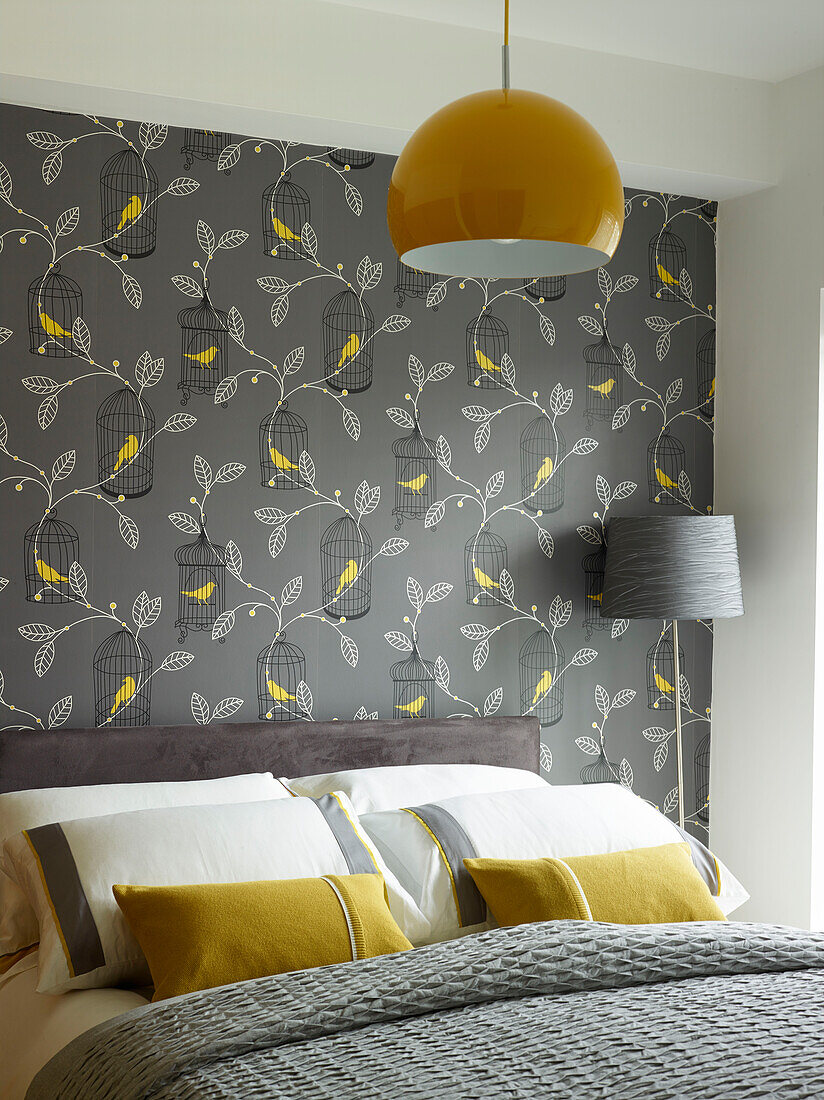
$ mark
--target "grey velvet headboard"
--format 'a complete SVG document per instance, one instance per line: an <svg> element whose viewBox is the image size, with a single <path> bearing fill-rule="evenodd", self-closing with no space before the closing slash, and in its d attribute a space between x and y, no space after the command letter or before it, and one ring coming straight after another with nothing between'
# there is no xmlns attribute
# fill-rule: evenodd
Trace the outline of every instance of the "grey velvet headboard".
<svg viewBox="0 0 824 1100"><path fill-rule="evenodd" d="M0 731L0 791L106 783L204 779L258 771L272 771L276 775L295 776L340 769L419 763L482 763L539 770L539 724L535 717L498 717L481 719L411 719L363 721L223 724L214 726L127 727L30 731Z"/></svg>

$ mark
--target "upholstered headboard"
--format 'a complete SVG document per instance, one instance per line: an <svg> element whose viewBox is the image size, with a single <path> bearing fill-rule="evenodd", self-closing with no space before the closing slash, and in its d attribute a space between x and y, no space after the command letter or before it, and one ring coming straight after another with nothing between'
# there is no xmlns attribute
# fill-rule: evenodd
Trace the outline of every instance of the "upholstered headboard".
<svg viewBox="0 0 824 1100"><path fill-rule="evenodd" d="M203 779L266 770L282 776L296 776L346 768L422 763L483 763L539 770L539 723L534 717L498 717L482 719L416 719L322 722L220 724L216 726L127 727L30 731L0 731L0 791L103 783Z"/></svg>

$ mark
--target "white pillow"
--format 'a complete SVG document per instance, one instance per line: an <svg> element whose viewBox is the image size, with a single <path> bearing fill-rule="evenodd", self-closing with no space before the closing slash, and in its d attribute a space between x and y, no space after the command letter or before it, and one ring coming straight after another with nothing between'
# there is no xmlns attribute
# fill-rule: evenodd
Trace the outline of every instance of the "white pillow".
<svg viewBox="0 0 824 1100"><path fill-rule="evenodd" d="M336 772L281 780L296 794L315 797L334 791L346 792L358 814L377 812L467 794L549 786L540 775L527 770L497 766L469 764L441 764L433 765L385 766Z"/></svg>
<svg viewBox="0 0 824 1100"><path fill-rule="evenodd" d="M409 939L420 940L428 935L428 923L397 882L360 827L351 805L342 793L316 800L298 797L260 802L153 809L46 825L7 839L3 850L40 921L38 992L59 993L74 989L150 983L148 965L113 896L113 884L168 885L239 882L361 873L383 873L392 914Z"/></svg>
<svg viewBox="0 0 824 1100"><path fill-rule="evenodd" d="M7 838L24 830L57 821L111 814L117 812L168 806L244 802L288 797L290 792L269 772L199 781L136 783L55 788L0 793L0 957L14 953L38 941L38 927L34 912L17 884L9 878L2 861L2 845Z"/></svg>
<svg viewBox="0 0 824 1100"><path fill-rule="evenodd" d="M744 903L749 895L731 873L700 842L677 827L645 801L616 783L542 787L525 790L462 796L415 807L363 815L360 822L430 924L433 942L486 927L486 907L462 861L472 857L518 859L550 857L562 858L689 841L693 858L725 915Z"/></svg>

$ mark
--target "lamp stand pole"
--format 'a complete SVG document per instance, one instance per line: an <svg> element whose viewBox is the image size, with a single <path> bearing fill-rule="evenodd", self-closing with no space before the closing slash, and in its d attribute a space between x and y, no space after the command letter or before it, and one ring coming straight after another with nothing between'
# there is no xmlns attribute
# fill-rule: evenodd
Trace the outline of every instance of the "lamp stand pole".
<svg viewBox="0 0 824 1100"><path fill-rule="evenodd" d="M683 779L684 781L682 735L681 712L680 664L677 620L672 619L672 635L674 662L675 690L675 710L678 798L678 807L679 825L683 830L685 823Z"/></svg>

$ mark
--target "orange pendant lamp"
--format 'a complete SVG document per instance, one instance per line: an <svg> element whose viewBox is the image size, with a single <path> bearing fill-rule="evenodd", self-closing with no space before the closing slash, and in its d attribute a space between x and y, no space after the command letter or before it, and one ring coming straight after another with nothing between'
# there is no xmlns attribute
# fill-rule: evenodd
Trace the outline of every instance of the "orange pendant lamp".
<svg viewBox="0 0 824 1100"><path fill-rule="evenodd" d="M543 94L509 88L509 0L504 3L503 88L468 95L438 110L413 133L395 164L388 193L388 223L390 236L400 259L411 267L437 274L496 277L534 277L571 274L602 266L612 258L622 233L625 202L619 172L610 150L595 129L578 112Z"/></svg>

